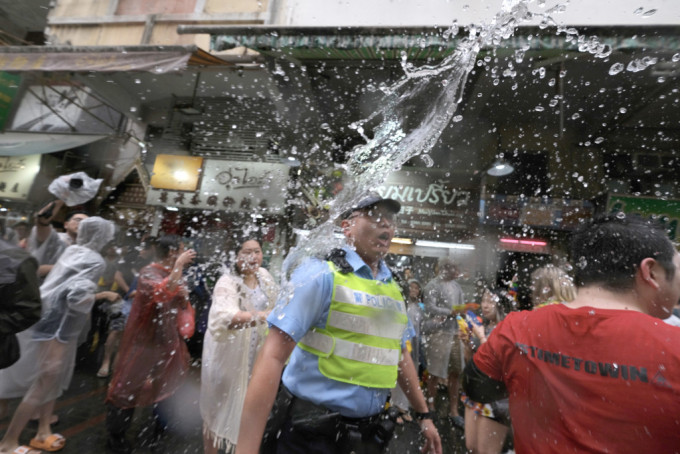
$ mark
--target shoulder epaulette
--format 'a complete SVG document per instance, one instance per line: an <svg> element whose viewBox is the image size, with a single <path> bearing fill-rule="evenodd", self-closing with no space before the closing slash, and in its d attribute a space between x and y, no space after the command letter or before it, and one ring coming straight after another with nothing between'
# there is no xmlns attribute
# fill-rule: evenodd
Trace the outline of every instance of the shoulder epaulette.
<svg viewBox="0 0 680 454"><path fill-rule="evenodd" d="M349 263L346 258L346 251L342 249L336 248L329 252L329 254L324 258L328 261L332 262L338 269L341 273L345 274L353 272L353 268Z"/></svg>

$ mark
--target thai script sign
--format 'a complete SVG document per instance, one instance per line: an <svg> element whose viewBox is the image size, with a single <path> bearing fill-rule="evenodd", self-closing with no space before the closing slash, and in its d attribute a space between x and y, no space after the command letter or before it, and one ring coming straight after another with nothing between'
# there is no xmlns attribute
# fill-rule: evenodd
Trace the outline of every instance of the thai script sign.
<svg viewBox="0 0 680 454"><path fill-rule="evenodd" d="M381 196L396 200L401 203L402 208L397 219L398 234L413 234L417 236L419 232L426 236L435 231L441 239L448 235L455 235L455 231L473 227L477 220L477 204L476 200L477 194L474 188L464 187L470 179L457 178L446 172L437 171L433 169L416 169L394 172L383 185L377 189Z"/></svg>
<svg viewBox="0 0 680 454"><path fill-rule="evenodd" d="M287 192L289 166L282 164L228 161L211 159L204 159L200 185L196 191L179 191L165 190L153 188L148 191L147 198L147 204L161 206L173 206L179 208L206 209L233 212L254 212L276 214L284 211Z"/></svg>
<svg viewBox="0 0 680 454"><path fill-rule="evenodd" d="M431 183L425 187L420 187L408 185L393 186L383 187L381 193L383 197L394 199L402 203L409 204L421 204L425 203L435 205L439 205L447 207L461 207L470 205L471 194L470 191L457 189L445 186L445 183Z"/></svg>

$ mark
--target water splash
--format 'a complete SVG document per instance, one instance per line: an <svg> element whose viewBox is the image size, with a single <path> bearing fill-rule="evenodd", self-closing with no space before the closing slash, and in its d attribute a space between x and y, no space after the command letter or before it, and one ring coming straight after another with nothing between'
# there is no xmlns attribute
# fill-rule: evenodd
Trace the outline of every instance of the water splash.
<svg viewBox="0 0 680 454"><path fill-rule="evenodd" d="M404 57L401 63L405 77L388 87L380 87L385 94L381 108L365 119L350 125L367 141L352 152L346 165L348 181L344 189L330 205L329 220L316 228L295 247L290 251L283 264L284 287L291 272L309 256L324 256L331 248L339 246L342 242L334 238L335 219L357 202L368 192L384 183L390 173L399 169L406 162L415 156L425 156L437 142L441 134L453 118L461 99L462 89L481 49L500 45L503 40L510 38L519 24L536 16L528 10L528 0L504 0L502 9L489 24L468 27L468 35L460 40L455 51L436 66L426 65L417 68ZM363 126L369 122L380 120L372 138L365 135ZM546 23L555 23L548 15L563 10L561 6L549 10L540 15ZM448 38L458 29L455 23L452 30L444 33Z"/></svg>

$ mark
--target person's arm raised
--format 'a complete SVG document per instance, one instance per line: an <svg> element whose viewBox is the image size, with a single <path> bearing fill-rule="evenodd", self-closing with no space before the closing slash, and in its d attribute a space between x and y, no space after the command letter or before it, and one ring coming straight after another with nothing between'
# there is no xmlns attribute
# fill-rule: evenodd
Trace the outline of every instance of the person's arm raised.
<svg viewBox="0 0 680 454"><path fill-rule="evenodd" d="M52 231L51 221L60 209L64 206L64 202L60 199L55 201L51 202L42 208L36 215L35 219L36 237L38 244L42 244L50 235Z"/></svg>
<svg viewBox="0 0 680 454"><path fill-rule="evenodd" d="M274 404L280 381L283 368L295 346L296 342L284 332L272 325L254 367L252 377L246 393L235 454L258 454L268 416Z"/></svg>
<svg viewBox="0 0 680 454"><path fill-rule="evenodd" d="M168 277L168 282L167 287L169 291L174 292L176 288L181 282L183 269L189 264L192 263L197 253L192 249L188 249L181 253L177 258L170 274Z"/></svg>

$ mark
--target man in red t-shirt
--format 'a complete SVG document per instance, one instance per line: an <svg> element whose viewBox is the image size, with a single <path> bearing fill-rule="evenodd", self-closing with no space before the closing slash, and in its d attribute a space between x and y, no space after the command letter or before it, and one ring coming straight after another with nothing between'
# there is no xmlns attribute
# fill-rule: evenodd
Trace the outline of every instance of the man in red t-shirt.
<svg viewBox="0 0 680 454"><path fill-rule="evenodd" d="M663 231L642 220L607 216L583 228L573 236L571 250L579 296L572 303L547 306L535 311L512 313L501 322L475 355L465 371L464 390L473 401L488 402L508 396L517 453L609 452L613 453L680 452L680 329L663 323L680 297L680 257Z"/></svg>

